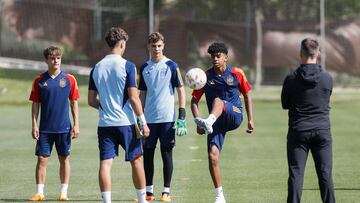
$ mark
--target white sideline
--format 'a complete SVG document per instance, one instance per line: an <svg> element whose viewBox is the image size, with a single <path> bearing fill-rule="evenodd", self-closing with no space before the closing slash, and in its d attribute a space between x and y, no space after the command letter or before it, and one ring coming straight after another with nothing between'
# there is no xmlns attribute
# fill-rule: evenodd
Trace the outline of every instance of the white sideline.
<svg viewBox="0 0 360 203"><path fill-rule="evenodd" d="M47 66L44 62L29 60L15 58L1 57L0 58L0 68L13 69L34 70L47 70ZM89 67L70 65L66 64L62 64L61 67L64 71L69 73L81 75L89 75L91 70Z"/></svg>

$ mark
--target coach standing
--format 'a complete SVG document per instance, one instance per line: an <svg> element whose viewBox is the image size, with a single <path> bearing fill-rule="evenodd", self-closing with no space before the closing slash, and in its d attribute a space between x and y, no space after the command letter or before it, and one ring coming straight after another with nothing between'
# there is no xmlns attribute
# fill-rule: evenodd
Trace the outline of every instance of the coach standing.
<svg viewBox="0 0 360 203"><path fill-rule="evenodd" d="M303 183L304 171L309 150L311 151L315 164L322 201L327 203L331 203L335 202L334 191L332 177L332 140L331 136L329 114L330 108L329 103L333 85L331 76L316 62L320 55L319 44L316 40L306 38L301 43L301 48L300 52L301 64L296 70L285 78L283 85L281 97L282 105L283 109L288 109L289 122L288 123L287 148L288 168L289 172L288 183L288 192L287 203L297 203L301 201L302 187Z"/></svg>

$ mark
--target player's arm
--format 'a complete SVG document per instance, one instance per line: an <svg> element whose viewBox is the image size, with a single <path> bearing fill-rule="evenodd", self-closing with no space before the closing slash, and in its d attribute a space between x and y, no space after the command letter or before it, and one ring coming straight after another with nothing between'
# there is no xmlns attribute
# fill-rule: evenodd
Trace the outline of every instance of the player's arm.
<svg viewBox="0 0 360 203"><path fill-rule="evenodd" d="M179 108L185 108L186 102L186 95L184 86L180 86L182 87L175 88L177 89L178 99L179 104Z"/></svg>
<svg viewBox="0 0 360 203"><path fill-rule="evenodd" d="M79 112L78 101L76 100L70 100L71 111L73 119L73 127L71 131L71 136L73 139L78 137L80 133L79 124Z"/></svg>
<svg viewBox="0 0 360 203"><path fill-rule="evenodd" d="M252 133L253 132L255 125L254 127L253 111L252 96L251 98L249 91L248 93L244 95L244 99L246 111L248 120L248 124L246 132L248 133Z"/></svg>
<svg viewBox="0 0 360 203"><path fill-rule="evenodd" d="M144 110L145 107L146 97L146 90L140 90L139 99L140 97L141 104Z"/></svg>
<svg viewBox="0 0 360 203"><path fill-rule="evenodd" d="M128 87L127 90L128 90L129 100L134 111L141 123L140 125L142 129L142 132L145 137L149 136L150 131L149 130L148 126L147 126L140 99L138 95L138 92L136 87Z"/></svg>
<svg viewBox="0 0 360 203"><path fill-rule="evenodd" d="M288 84L289 86L288 81L288 77L286 77L283 83L281 94L281 100L282 108L285 109L289 109L289 93L288 88L289 90Z"/></svg>
<svg viewBox="0 0 360 203"><path fill-rule="evenodd" d="M32 105L31 118L32 116L32 135L33 139L34 139L38 140L39 138L39 130L37 122L40 108L40 103L36 102L33 102Z"/></svg>
<svg viewBox="0 0 360 203"><path fill-rule="evenodd" d="M88 105L96 109L99 109L100 103L99 99L97 97L97 93L98 95L97 91L93 90L88 90Z"/></svg>
<svg viewBox="0 0 360 203"><path fill-rule="evenodd" d="M200 117L199 107L198 104L199 100L194 97L192 97L191 102L191 110L194 118L199 117ZM200 134L205 134L205 130L204 130L197 126L197 133Z"/></svg>
<svg viewBox="0 0 360 203"><path fill-rule="evenodd" d="M199 117L200 115L199 111L198 102L199 102L196 98L192 97L191 102L191 110L194 118Z"/></svg>

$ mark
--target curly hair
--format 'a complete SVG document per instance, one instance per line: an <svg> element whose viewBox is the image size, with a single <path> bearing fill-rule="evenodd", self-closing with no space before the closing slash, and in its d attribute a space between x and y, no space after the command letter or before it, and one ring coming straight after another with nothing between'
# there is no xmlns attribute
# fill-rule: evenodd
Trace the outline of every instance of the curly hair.
<svg viewBox="0 0 360 203"><path fill-rule="evenodd" d="M159 32L155 32L151 34L150 34L148 38L148 44L153 43L155 43L161 40L162 41L165 43L165 40L163 35Z"/></svg>
<svg viewBox="0 0 360 203"><path fill-rule="evenodd" d="M305 57L313 59L315 57L316 57L319 50L319 42L317 40L309 38L305 38L301 43L301 52Z"/></svg>
<svg viewBox="0 0 360 203"><path fill-rule="evenodd" d="M212 43L208 48L207 52L210 54L221 53L228 54L228 49L224 43L218 42L214 42L216 43Z"/></svg>
<svg viewBox="0 0 360 203"><path fill-rule="evenodd" d="M46 60L47 58L48 60L49 56L62 56L62 52L60 48L53 46L51 46L49 47L45 49L44 48L43 54Z"/></svg>
<svg viewBox="0 0 360 203"><path fill-rule="evenodd" d="M110 48L114 48L117 44L119 41L123 40L128 41L129 38L128 35L122 28L118 27L111 27L107 33L106 32L105 40Z"/></svg>

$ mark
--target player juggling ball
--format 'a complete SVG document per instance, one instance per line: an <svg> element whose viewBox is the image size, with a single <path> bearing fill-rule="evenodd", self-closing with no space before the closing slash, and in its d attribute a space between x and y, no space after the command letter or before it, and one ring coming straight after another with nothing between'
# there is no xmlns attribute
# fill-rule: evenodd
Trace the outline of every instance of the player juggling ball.
<svg viewBox="0 0 360 203"><path fill-rule="evenodd" d="M243 108L240 96L241 93L244 97L244 98L248 121L247 130L248 133L252 133L254 129L253 113L252 108L252 102L250 94L251 87L247 80L243 71L239 68L228 66L226 63L228 59L228 50L224 43L213 43L208 48L208 53L211 55L212 67L206 71L207 77L206 85L202 88L192 92L191 108L197 127L197 131L199 134L203 134L207 133L208 159L209 165L209 169L215 189L216 195L215 203L222 203L226 202L223 192L219 165L220 153L224 143L226 133L239 127L243 119ZM205 94L208 110L210 114L206 119L200 118L200 115L198 103L204 93Z"/></svg>

